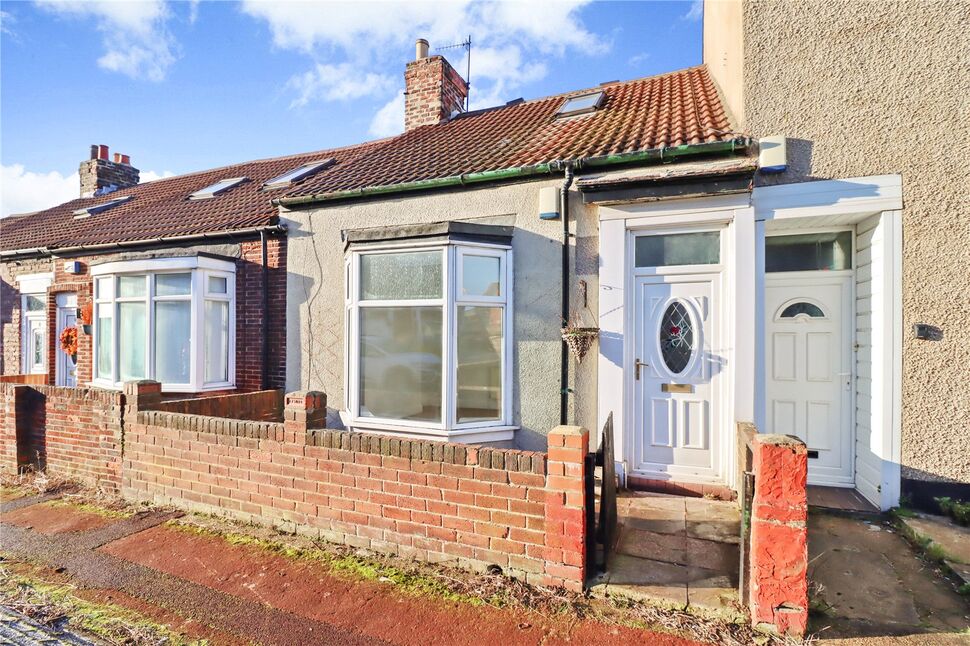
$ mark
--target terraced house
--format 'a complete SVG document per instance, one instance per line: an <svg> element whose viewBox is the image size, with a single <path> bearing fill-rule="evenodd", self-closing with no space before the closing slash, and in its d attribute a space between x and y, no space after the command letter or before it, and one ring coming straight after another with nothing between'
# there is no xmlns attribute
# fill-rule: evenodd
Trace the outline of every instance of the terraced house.
<svg viewBox="0 0 970 646"><path fill-rule="evenodd" d="M170 500L189 490L191 503L324 528L346 542L369 540L485 563L583 585L589 555L585 455L614 428L613 467L622 486L732 499L770 452L746 462L751 439L737 428L801 438L780 460L798 493L780 504L792 512L793 575L776 598L758 599L758 564L752 566L752 606L767 608L755 621L798 632L805 628L805 476L821 498L882 511L899 504L900 495L967 494L968 477L966 340L957 323L966 315L966 208L951 190L961 182L925 147L959 128L956 111L923 120L903 79L918 61L865 27L876 8L821 6L794 19L784 3L705 2L704 66L467 112L467 82L421 39L407 68L404 133L361 145L251 162L140 184L128 157L95 145L81 167L81 198L51 209L2 221L3 374L5 380L111 393L124 388L136 418L135 441L152 445L150 409L260 420L255 411L234 415L232 394L280 389L310 392L289 401L285 424L329 429L306 448L374 452L392 460L435 462L435 476L476 477L484 465L491 483L469 501L436 492L456 484L423 476L419 486L440 505L422 502L400 526L394 497L354 498L385 473L314 489L317 499L289 488L238 490L238 476L209 467L184 487L170 469L192 470L195 459L182 458L124 481L133 492ZM519 522L520 536L476 534L461 513L463 505L501 506L500 526ZM799 65L777 63L808 32L836 48L791 57ZM182 431L230 433L230 427L203 420ZM894 94L877 82L876 64L900 84ZM851 73L845 66L876 52L869 68ZM919 6L937 24L960 24L932 13L952 10ZM905 133L915 118L924 125L917 142ZM853 124L872 118L873 133L854 133ZM567 424L592 430L593 439L569 433ZM266 440L266 428L231 432ZM544 486L553 496L531 498L530 486ZM249 458L272 462L272 447ZM933 95L956 99L950 86Z"/></svg>

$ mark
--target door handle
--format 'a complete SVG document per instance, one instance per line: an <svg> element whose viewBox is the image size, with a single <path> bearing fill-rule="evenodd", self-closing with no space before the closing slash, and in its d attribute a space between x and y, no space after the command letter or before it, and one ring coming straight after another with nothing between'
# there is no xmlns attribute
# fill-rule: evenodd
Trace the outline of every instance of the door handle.
<svg viewBox="0 0 970 646"><path fill-rule="evenodd" d="M635 379L640 381L640 370L641 366L648 367L648 364L644 362L641 362L638 357L635 361Z"/></svg>

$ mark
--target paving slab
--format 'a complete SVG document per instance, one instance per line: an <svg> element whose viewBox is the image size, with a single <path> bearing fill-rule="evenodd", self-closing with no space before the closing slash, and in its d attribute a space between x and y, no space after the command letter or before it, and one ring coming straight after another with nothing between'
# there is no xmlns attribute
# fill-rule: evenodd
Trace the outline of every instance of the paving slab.
<svg viewBox="0 0 970 646"><path fill-rule="evenodd" d="M809 579L814 589L810 630L821 631L826 637L857 636L899 636L941 633L958 634L970 626L970 605L913 552L907 542L885 521L812 513L809 519Z"/></svg>
<svg viewBox="0 0 970 646"><path fill-rule="evenodd" d="M916 536L918 540L929 540L928 545L923 549L935 549L942 552L944 563L953 575L960 579L962 583L970 585L970 527L961 526L948 517L921 513L916 513L912 516L900 516L899 520L910 533Z"/></svg>
<svg viewBox="0 0 970 646"><path fill-rule="evenodd" d="M594 588L593 592L613 596L617 595L637 600L680 609L686 608L688 604L687 582L689 574L686 566L645 559L618 553L611 558L608 571Z"/></svg>
<svg viewBox="0 0 970 646"><path fill-rule="evenodd" d="M740 544L740 513L736 504L732 502L686 498L686 529L688 537L712 541L736 544Z"/></svg>

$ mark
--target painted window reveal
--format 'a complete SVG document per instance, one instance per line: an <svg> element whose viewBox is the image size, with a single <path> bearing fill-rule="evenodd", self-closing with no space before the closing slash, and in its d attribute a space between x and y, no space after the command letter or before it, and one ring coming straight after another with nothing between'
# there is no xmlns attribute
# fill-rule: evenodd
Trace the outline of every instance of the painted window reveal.
<svg viewBox="0 0 970 646"><path fill-rule="evenodd" d="M635 241L635 267L654 267L716 264L720 262L720 233L715 231L660 235L650 235L638 236Z"/></svg>
<svg viewBox="0 0 970 646"><path fill-rule="evenodd" d="M212 261L202 268L195 258L111 263L111 272L98 275L95 282L94 380L96 384L107 387L118 387L127 380L152 379L161 382L164 390L179 392L192 392L210 389L231 388L234 384L231 350L234 346L235 327L230 324L234 307L234 264L226 261Z"/></svg>
<svg viewBox="0 0 970 646"><path fill-rule="evenodd" d="M821 308L812 303L802 301L791 304L784 308L779 318L794 318L800 315L805 315L812 318L824 318L825 315Z"/></svg>
<svg viewBox="0 0 970 646"><path fill-rule="evenodd" d="M694 350L694 332L692 320L684 304L679 301L673 301L667 308L661 319L659 334L661 355L668 369L674 374L681 374L690 363Z"/></svg>
<svg viewBox="0 0 970 646"><path fill-rule="evenodd" d="M505 372L510 362L507 316L507 275L510 249L453 244L432 248L380 250L352 252L351 261L348 318L357 347L348 350L356 386L348 402L351 416L359 423L423 426L443 431L509 424L506 402Z"/></svg>

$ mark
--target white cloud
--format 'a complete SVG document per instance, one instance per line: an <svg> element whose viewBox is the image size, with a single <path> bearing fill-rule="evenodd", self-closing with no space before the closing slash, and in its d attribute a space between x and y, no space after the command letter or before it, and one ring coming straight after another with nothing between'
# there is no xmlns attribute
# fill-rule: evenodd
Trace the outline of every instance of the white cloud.
<svg viewBox="0 0 970 646"><path fill-rule="evenodd" d="M371 122L369 129L370 134L376 137L385 137L398 134L403 131L404 121L404 109L405 105L403 88L386 104L376 113Z"/></svg>
<svg viewBox="0 0 970 646"><path fill-rule="evenodd" d="M287 86L297 91L298 96L291 102L291 107L301 107L315 100L348 100L368 96L381 96L386 94L388 90L396 85L395 80L387 76L371 72L360 73L353 65L346 63L335 65L317 63L314 68L300 75L294 76L288 81Z"/></svg>
<svg viewBox="0 0 970 646"><path fill-rule="evenodd" d="M36 0L37 4L45 10L63 17L79 19L93 19L102 35L105 52L98 60L98 65L104 69L121 73L133 78L159 82L164 79L169 67L175 62L177 45L166 25L171 16L165 3L158 0L109 1L67 0Z"/></svg>
<svg viewBox="0 0 970 646"><path fill-rule="evenodd" d="M39 173L26 170L22 164L3 165L0 169L0 218L15 214L28 213L52 207L79 197L80 183L78 172L63 176L59 171ZM140 179L143 183L174 176L172 172L167 170L160 173L148 170L140 172Z"/></svg>
<svg viewBox="0 0 970 646"><path fill-rule="evenodd" d="M9 12L0 10L0 33L6 34L12 37L16 35L11 26L17 19Z"/></svg>
<svg viewBox="0 0 970 646"><path fill-rule="evenodd" d="M703 15L703 0L691 0L690 6L687 12L681 16L681 19L689 21L698 21L702 19Z"/></svg>
<svg viewBox="0 0 970 646"><path fill-rule="evenodd" d="M637 67L639 66L650 58L650 53L646 52L642 52L637 54L630 57L627 62L629 66L633 67Z"/></svg>
<svg viewBox="0 0 970 646"><path fill-rule="evenodd" d="M455 0L450 2L340 2L312 3L287 1L243 0L243 12L267 24L275 47L305 53L314 63L307 72L290 78L288 88L296 94L291 105L298 108L314 101L328 101L379 95L385 102L373 119L370 132L384 134L400 131L402 123L391 124L391 116L403 113L403 98L394 95L406 61L410 59L416 37L428 38L433 54L437 47L458 43L472 34L472 107L486 107L507 101L524 86L541 79L548 73L546 60L569 52L594 56L608 51L612 43L587 29L577 14L589 0L558 0L547 2L516 2ZM455 49L444 52L463 75L466 68L462 51Z"/></svg>
<svg viewBox="0 0 970 646"><path fill-rule="evenodd" d="M0 216L5 218L9 215L36 211L63 203L79 196L79 177L78 172L65 176L55 170L45 174L28 171L20 164L13 164L0 167Z"/></svg>

